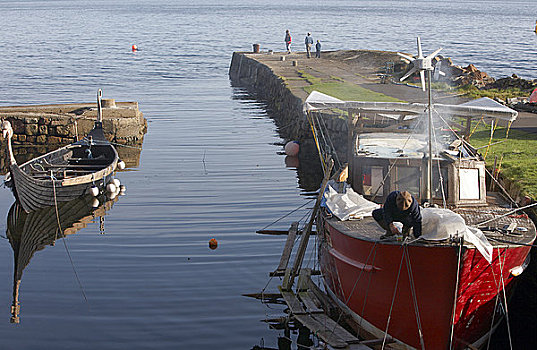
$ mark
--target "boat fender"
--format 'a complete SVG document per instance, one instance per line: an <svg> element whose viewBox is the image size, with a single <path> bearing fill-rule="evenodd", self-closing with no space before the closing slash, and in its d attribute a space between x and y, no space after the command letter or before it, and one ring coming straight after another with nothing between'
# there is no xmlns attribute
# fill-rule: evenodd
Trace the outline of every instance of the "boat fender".
<svg viewBox="0 0 537 350"><path fill-rule="evenodd" d="M88 191L90 195L91 194L94 198L95 197L100 194L98 193L100 192L98 187L94 185L95 186L90 187Z"/></svg>
<svg viewBox="0 0 537 350"><path fill-rule="evenodd" d="M106 188L107 192L110 193L114 193L116 192L116 188L115 184L111 183L109 183Z"/></svg>
<svg viewBox="0 0 537 350"><path fill-rule="evenodd" d="M126 194L126 186L124 185L120 185L120 189L119 194L120 195L122 196Z"/></svg>
<svg viewBox="0 0 537 350"><path fill-rule="evenodd" d="M284 148L286 155L293 156L297 156L299 152L299 143L296 141L291 141L287 143Z"/></svg>
<svg viewBox="0 0 537 350"><path fill-rule="evenodd" d="M120 184L120 180L116 178L115 177L112 181L113 184L115 185L117 190L119 190Z"/></svg>
<svg viewBox="0 0 537 350"><path fill-rule="evenodd" d="M98 199L97 198L93 198L92 205L93 208L95 208L99 207L100 203Z"/></svg>
<svg viewBox="0 0 537 350"><path fill-rule="evenodd" d="M124 161L120 160L117 164L117 168L120 170L126 169L125 168L126 165Z"/></svg>

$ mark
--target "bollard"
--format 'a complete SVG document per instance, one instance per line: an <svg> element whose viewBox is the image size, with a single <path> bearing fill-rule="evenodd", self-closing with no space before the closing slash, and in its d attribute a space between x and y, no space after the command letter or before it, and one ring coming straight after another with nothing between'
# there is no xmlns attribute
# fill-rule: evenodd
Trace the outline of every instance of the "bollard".
<svg viewBox="0 0 537 350"><path fill-rule="evenodd" d="M103 99L105 98L101 99L101 103L103 108L116 108L115 99Z"/></svg>
<svg viewBox="0 0 537 350"><path fill-rule="evenodd" d="M298 61L294 60L293 62L292 60L292 65L294 66L298 66Z"/></svg>
<svg viewBox="0 0 537 350"><path fill-rule="evenodd" d="M285 56L281 56L280 59L280 61L285 61Z"/></svg>
<svg viewBox="0 0 537 350"><path fill-rule="evenodd" d="M260 51L260 45L258 44L253 44L253 53L259 53Z"/></svg>

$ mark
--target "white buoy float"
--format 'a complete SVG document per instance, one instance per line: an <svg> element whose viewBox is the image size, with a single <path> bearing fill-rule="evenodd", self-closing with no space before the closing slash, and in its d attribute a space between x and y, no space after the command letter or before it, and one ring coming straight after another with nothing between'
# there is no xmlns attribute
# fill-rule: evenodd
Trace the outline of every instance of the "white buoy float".
<svg viewBox="0 0 537 350"><path fill-rule="evenodd" d="M126 194L126 186L124 185L120 185L120 189L119 194L120 195L122 196Z"/></svg>
<svg viewBox="0 0 537 350"><path fill-rule="evenodd" d="M125 169L126 165L124 161L120 160L117 164L117 168L120 170L121 170Z"/></svg>
<svg viewBox="0 0 537 350"><path fill-rule="evenodd" d="M94 197L98 196L99 192L100 192L98 187L94 185L93 186L89 188L88 193L92 195Z"/></svg>
<svg viewBox="0 0 537 350"><path fill-rule="evenodd" d="M284 148L285 152L286 155L291 156L297 156L299 152L299 143L296 141L289 141L285 146Z"/></svg>
<svg viewBox="0 0 537 350"><path fill-rule="evenodd" d="M116 178L115 178L110 182L113 183L116 187L116 189L119 189L120 185L120 180Z"/></svg>
<svg viewBox="0 0 537 350"><path fill-rule="evenodd" d="M97 198L93 198L92 205L93 208L97 208L100 204L99 200Z"/></svg>

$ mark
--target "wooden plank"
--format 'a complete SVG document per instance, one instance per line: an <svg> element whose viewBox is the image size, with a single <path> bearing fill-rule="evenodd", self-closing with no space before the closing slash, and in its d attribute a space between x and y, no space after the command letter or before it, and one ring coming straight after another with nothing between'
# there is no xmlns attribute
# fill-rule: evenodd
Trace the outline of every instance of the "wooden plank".
<svg viewBox="0 0 537 350"><path fill-rule="evenodd" d="M313 298L314 298L313 294L309 292L299 292L298 295L300 299L306 308L307 312L312 313L324 313L324 310L318 307L315 302Z"/></svg>
<svg viewBox="0 0 537 350"><path fill-rule="evenodd" d="M287 267L290 257L295 241L296 236L298 231L298 222L293 222L291 225L281 258L278 266L276 270L277 271L284 271Z"/></svg>
<svg viewBox="0 0 537 350"><path fill-rule="evenodd" d="M316 314L312 315L318 322L322 324L339 338L349 344L356 344L360 342L358 338L339 325L339 324L323 313L324 314Z"/></svg>
<svg viewBox="0 0 537 350"><path fill-rule="evenodd" d="M303 307L301 303L296 296L292 291L283 291L282 289L282 295L284 299L289 307L291 312L295 315L305 314L307 313Z"/></svg>
<svg viewBox="0 0 537 350"><path fill-rule="evenodd" d="M295 319L299 321L303 325L309 329L310 331L332 347L340 349L347 348L348 343L343 340L336 335L324 325L309 315L294 315Z"/></svg>

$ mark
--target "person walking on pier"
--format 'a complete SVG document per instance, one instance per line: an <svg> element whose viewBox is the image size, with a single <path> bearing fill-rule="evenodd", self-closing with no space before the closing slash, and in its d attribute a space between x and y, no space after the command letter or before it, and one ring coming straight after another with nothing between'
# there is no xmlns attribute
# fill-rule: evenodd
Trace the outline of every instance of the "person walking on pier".
<svg viewBox="0 0 537 350"><path fill-rule="evenodd" d="M311 54L311 48L313 44L313 38L311 37L311 33L308 32L306 37L305 38L305 43L307 58L310 58Z"/></svg>
<svg viewBox="0 0 537 350"><path fill-rule="evenodd" d="M317 40L316 47L316 56L314 57L319 58L321 57L321 45L320 40Z"/></svg>
<svg viewBox="0 0 537 350"><path fill-rule="evenodd" d="M285 39L286 49L288 54L292 53L291 52L291 36L289 30L286 30Z"/></svg>

